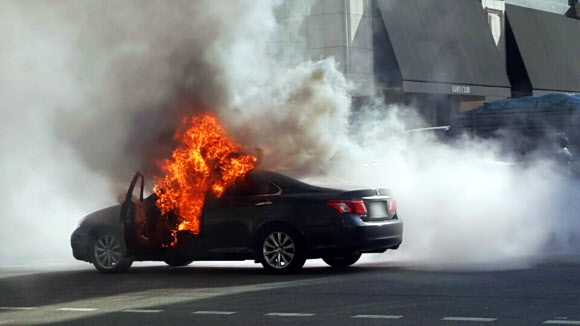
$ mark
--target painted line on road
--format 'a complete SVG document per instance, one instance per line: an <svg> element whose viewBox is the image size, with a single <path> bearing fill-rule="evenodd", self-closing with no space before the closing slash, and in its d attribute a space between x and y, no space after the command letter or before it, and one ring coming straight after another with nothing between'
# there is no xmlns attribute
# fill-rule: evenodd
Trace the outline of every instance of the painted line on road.
<svg viewBox="0 0 580 326"><path fill-rule="evenodd" d="M271 312L273 313L269 313L265 314L265 316L269 316L288 317L308 317L316 315L313 313L287 313Z"/></svg>
<svg viewBox="0 0 580 326"><path fill-rule="evenodd" d="M492 322L497 320L497 318L492 318L474 317L445 317L440 320L445 321L463 321L482 322Z"/></svg>
<svg viewBox="0 0 580 326"><path fill-rule="evenodd" d="M360 318L379 319L399 319L403 317L402 315L356 315L351 317L352 318Z"/></svg>
<svg viewBox="0 0 580 326"><path fill-rule="evenodd" d="M97 308L58 308L57 311L71 311L84 312L88 312L97 310Z"/></svg>
<svg viewBox="0 0 580 326"><path fill-rule="evenodd" d="M122 310L122 312L135 313L157 313L165 311L163 310L155 310L137 309L128 309L126 310Z"/></svg>
<svg viewBox="0 0 580 326"><path fill-rule="evenodd" d="M0 310L32 310L38 308L36 307L0 307Z"/></svg>
<svg viewBox="0 0 580 326"><path fill-rule="evenodd" d="M32 265L4 265L6 266L2 266L2 268L14 268L25 267L29 267Z"/></svg>
<svg viewBox="0 0 580 326"><path fill-rule="evenodd" d="M71 263L67 262L53 262L51 263L47 263L41 264L38 266L57 266L68 265Z"/></svg>
<svg viewBox="0 0 580 326"><path fill-rule="evenodd" d="M551 324L568 325L580 325L580 321L574 320L548 320L543 322L545 324Z"/></svg>
<svg viewBox="0 0 580 326"><path fill-rule="evenodd" d="M215 315L231 315L236 313L237 312L229 311L197 311L192 313L197 314Z"/></svg>

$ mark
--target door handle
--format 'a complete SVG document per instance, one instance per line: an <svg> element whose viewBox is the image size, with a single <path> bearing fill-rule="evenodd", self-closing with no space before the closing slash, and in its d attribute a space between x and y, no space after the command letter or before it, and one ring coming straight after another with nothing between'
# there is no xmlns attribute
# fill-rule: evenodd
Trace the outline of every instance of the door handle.
<svg viewBox="0 0 580 326"><path fill-rule="evenodd" d="M256 206L261 206L270 205L273 203L270 201L262 201L264 202L260 202L253 204Z"/></svg>

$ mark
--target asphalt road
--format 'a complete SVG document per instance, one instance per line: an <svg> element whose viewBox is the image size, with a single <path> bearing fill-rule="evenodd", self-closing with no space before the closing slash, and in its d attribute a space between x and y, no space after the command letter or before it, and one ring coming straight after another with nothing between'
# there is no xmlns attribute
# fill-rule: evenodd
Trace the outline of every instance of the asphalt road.
<svg viewBox="0 0 580 326"><path fill-rule="evenodd" d="M369 325L537 325L545 323L580 325L580 259L547 261L530 269L478 272L434 272L396 263L362 264L343 270L334 270L319 263L309 263L301 274L281 276L266 275L260 266L249 263L195 263L185 268L171 268L161 265L137 265L124 275L102 275L83 263L58 266L0 266L0 325L212 325L227 324L254 325L258 324Z"/></svg>

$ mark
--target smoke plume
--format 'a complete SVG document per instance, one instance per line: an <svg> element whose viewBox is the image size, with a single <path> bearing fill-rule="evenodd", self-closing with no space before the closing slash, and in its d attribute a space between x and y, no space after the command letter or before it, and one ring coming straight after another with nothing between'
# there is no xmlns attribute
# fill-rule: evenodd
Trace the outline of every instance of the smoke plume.
<svg viewBox="0 0 580 326"><path fill-rule="evenodd" d="M0 263L70 257L68 238L80 217L114 202L137 168L151 176L157 173L155 159L167 157L173 148L172 136L182 117L201 112L214 111L231 135L249 150L260 148L263 168L287 171L303 176L331 176L331 180L371 187L391 187L399 204L399 214L406 224L404 243L396 254L380 255L380 259L402 259L433 266L496 266L507 261L519 266L533 261L528 258L544 251L549 244L567 253L579 224L569 221L578 204L578 188L556 175L548 162L525 168L499 163L511 160L492 143L465 138L448 145L428 135L403 132L420 120L413 107L394 106L379 99L353 114L350 84L332 58L321 61L302 60L298 53L283 50L282 34L296 38L313 1L300 2L288 9L288 2L260 0L217 1L63 1L59 2L7 1L0 2L0 27L4 32L0 63L4 73L0 77L2 172L5 193L0 218ZM283 29L275 13L286 9Z"/></svg>

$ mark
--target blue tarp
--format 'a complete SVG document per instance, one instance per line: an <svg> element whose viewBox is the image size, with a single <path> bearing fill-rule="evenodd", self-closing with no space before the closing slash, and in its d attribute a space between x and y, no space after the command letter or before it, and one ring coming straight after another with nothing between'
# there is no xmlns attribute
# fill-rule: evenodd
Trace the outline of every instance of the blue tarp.
<svg viewBox="0 0 580 326"><path fill-rule="evenodd" d="M542 111L555 112L569 110L580 110L580 95L556 94L547 94L549 95L537 96L532 96L514 99L506 99L490 102L468 112L479 115L484 114L515 113L530 113Z"/></svg>

